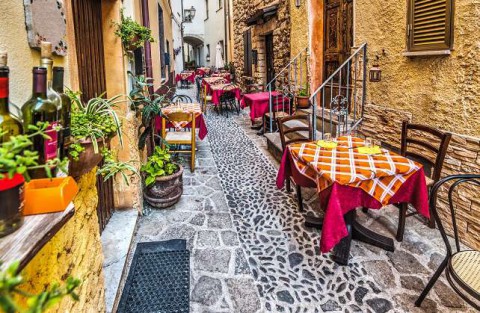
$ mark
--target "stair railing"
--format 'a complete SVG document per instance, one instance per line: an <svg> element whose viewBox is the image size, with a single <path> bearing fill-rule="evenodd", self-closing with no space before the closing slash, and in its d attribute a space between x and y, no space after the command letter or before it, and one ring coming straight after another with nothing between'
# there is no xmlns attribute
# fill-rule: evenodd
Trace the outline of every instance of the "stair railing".
<svg viewBox="0 0 480 313"><path fill-rule="evenodd" d="M305 48L292 59L271 81L267 83L266 88L269 94L269 111L270 115L268 128L269 132L273 132L274 115L274 111L281 107L281 111L284 111L287 106L289 116L291 113L291 101L301 88L308 88L309 72L309 57L308 48Z"/></svg>
<svg viewBox="0 0 480 313"><path fill-rule="evenodd" d="M321 128L322 140L325 133L330 133L334 136L347 135L355 131L361 123L363 119L364 107L366 99L366 83L367 75L366 71L367 49L367 44L363 43L348 59L325 80L319 88L314 91L310 98L312 105L313 140L317 140L317 110L321 108Z"/></svg>

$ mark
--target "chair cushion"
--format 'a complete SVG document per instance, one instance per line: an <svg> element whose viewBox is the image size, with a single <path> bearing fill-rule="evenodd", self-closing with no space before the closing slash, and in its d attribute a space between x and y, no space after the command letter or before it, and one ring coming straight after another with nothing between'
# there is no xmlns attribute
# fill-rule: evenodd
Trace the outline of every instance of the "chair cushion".
<svg viewBox="0 0 480 313"><path fill-rule="evenodd" d="M165 140L169 143L182 142L191 142L191 138L192 138L191 132L187 131L176 131L174 132L168 132L167 131Z"/></svg>
<svg viewBox="0 0 480 313"><path fill-rule="evenodd" d="M471 290L480 295L480 251L470 250L461 251L453 255L450 262L450 269L452 273L452 277L460 283L462 283L470 288Z"/></svg>

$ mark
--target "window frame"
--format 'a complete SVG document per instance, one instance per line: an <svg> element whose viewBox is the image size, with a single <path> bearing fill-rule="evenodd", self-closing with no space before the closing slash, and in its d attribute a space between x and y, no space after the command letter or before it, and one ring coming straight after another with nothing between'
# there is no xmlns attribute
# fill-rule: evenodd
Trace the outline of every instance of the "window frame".
<svg viewBox="0 0 480 313"><path fill-rule="evenodd" d="M433 44L421 46L414 44L414 13L414 5L416 0L407 0L407 7L406 30L406 50L407 54L414 54L416 53L424 55L428 54L430 51L434 55L447 55L450 53L437 53L442 51L447 52L453 49L454 41L454 19L455 9L454 0L445 0L446 4L446 17L445 26L446 24L444 43Z"/></svg>
<svg viewBox="0 0 480 313"><path fill-rule="evenodd" d="M205 0L205 3L204 1L206 9L205 12L206 16L205 21L209 19L209 0Z"/></svg>

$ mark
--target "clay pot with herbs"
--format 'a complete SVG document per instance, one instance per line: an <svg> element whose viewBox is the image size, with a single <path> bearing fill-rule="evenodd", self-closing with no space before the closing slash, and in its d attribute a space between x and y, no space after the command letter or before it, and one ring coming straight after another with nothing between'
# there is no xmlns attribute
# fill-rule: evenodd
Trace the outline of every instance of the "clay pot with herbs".
<svg viewBox="0 0 480 313"><path fill-rule="evenodd" d="M70 157L69 170L69 175L73 177L77 178L88 173L102 161L103 157L100 151L105 147L105 141L102 139L98 139L97 142L98 149L96 153L93 143L91 139L87 139L83 140L79 140L78 145L84 150L75 158Z"/></svg>

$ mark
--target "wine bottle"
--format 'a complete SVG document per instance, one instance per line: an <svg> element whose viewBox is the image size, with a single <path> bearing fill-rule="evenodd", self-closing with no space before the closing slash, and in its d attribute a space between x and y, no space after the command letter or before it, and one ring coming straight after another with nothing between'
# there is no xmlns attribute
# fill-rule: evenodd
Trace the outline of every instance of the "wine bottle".
<svg viewBox="0 0 480 313"><path fill-rule="evenodd" d="M19 135L23 132L23 128L21 122L14 116L10 113L9 108L9 68L6 66L7 62L7 52L0 52L0 143L4 142L9 140L11 136Z"/></svg>
<svg viewBox="0 0 480 313"><path fill-rule="evenodd" d="M48 99L54 103L57 107L58 112L61 112L62 100L60 96L53 88L53 69L52 48L52 44L49 42L41 42L41 52L40 67L43 67L47 69L47 95ZM60 120L59 116L56 120Z"/></svg>
<svg viewBox="0 0 480 313"><path fill-rule="evenodd" d="M62 126L62 130L59 134L59 140L60 158L65 158L68 147L71 143L71 132L70 128L71 116L71 101L69 97L64 93L64 67L53 67L53 90L59 94L62 102L61 109L59 116L59 121Z"/></svg>
<svg viewBox="0 0 480 313"><path fill-rule="evenodd" d="M58 112L56 104L49 100L47 94L47 69L40 67L35 67L33 70L33 89L31 98L23 105L22 110L24 129L27 130L29 125L35 125L39 122L48 122L49 126L45 133L51 138L46 139L41 136L36 136L32 139L33 143L33 149L38 152L39 155L38 164L44 164L48 161L57 157L58 141L58 135L56 129L58 122L57 118ZM28 173L33 178L46 178L46 174L44 170L33 170Z"/></svg>

